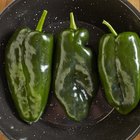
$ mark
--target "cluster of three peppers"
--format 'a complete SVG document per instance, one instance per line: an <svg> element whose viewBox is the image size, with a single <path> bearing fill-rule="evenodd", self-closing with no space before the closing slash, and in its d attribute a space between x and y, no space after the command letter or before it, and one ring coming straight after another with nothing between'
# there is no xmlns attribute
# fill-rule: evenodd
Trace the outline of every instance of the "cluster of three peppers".
<svg viewBox="0 0 140 140"><path fill-rule="evenodd" d="M21 119L29 123L31 123L38 120L43 112L47 103L51 82L53 83L53 91L55 92L56 96L65 108L68 115L76 121L80 121L86 118L92 99L97 91L98 85L97 73L93 69L93 58L91 50L85 46L89 39L89 34L87 30L82 28L81 29L77 28L74 20L73 13L70 14L70 28L61 32L57 40L57 45L55 49L55 63L53 77L52 81L52 66L53 44L53 35L41 32L47 13L45 10L42 16L35 31L32 31L28 28L24 28L16 31L10 40L6 48L6 72L8 83L12 97ZM107 21L102 22L109 27L112 33L106 34L101 38L99 47L98 64L100 79L104 89L106 98L112 107L116 108L116 110L122 114L127 114L135 108L139 101L140 97L140 39L136 33L129 32L125 32L118 35Z"/></svg>
<svg viewBox="0 0 140 140"><path fill-rule="evenodd" d="M33 31L28 28L23 28L16 31L11 38L6 48L6 74L9 87L14 103L22 120L26 122L30 123L34 122L38 120L42 114L47 103L51 82L53 85L53 90L59 100L65 108L68 115L75 120L79 121L83 119L87 116L89 107L93 96L96 90L96 85L97 81L96 74L92 72L92 52L84 46L88 42L89 36L89 32L85 29L78 29L75 23L73 13L70 13L70 28L61 32L57 40L57 46L55 52L55 59L53 59L55 62L54 66L53 81L52 78L52 70L53 42L53 34L47 34L42 32L42 28L48 11L44 11L35 31Z"/></svg>

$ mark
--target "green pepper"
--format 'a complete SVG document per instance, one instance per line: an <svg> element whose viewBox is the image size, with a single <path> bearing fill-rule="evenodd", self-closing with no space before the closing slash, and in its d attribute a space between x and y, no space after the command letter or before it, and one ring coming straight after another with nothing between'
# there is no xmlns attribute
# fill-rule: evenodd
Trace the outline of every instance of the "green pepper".
<svg viewBox="0 0 140 140"><path fill-rule="evenodd" d="M71 11L70 16L70 28L67 29L63 31L58 35L57 46L55 54L56 60L55 65L54 80L53 78L54 87L54 91L56 96L60 102L64 107L68 116L74 120L79 121L80 121L86 118L88 113L91 102L97 90L97 77L96 72L93 72L92 63L93 65L93 58L91 50L85 46L87 43L89 39L89 34L87 30L83 28L77 28L77 27L75 23L73 14Z"/></svg>
<svg viewBox="0 0 140 140"><path fill-rule="evenodd" d="M33 31L28 28L25 28L17 30L13 35L9 41L9 42L6 48L6 60L5 58L6 66L6 74L9 87L14 103L21 118L23 120L26 122L31 123L37 121L40 117L46 105L49 93L51 80L51 67L52 61L53 41L53 37L51 34L47 34L42 32L42 28L47 14L47 11L44 10L35 32Z"/></svg>
<svg viewBox="0 0 140 140"><path fill-rule="evenodd" d="M119 113L123 114L127 114L133 110L137 105L139 101L140 97L140 41L139 37L136 33L132 32L125 32L119 34L119 36L116 32L108 22L104 21L103 20L103 24L105 24L110 29L112 33L108 34L106 34L101 38L99 48L99 55L98 64L99 72L102 84L103 87L105 92L106 98L110 105L116 109Z"/></svg>

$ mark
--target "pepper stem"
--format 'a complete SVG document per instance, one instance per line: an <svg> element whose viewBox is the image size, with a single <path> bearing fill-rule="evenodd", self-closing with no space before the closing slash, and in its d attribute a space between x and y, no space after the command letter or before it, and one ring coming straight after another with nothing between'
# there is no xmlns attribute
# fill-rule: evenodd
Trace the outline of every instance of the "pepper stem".
<svg viewBox="0 0 140 140"><path fill-rule="evenodd" d="M109 29L111 32L112 33L116 36L119 35L117 33L111 25L111 23L110 25L107 21L103 20L102 24L106 25Z"/></svg>
<svg viewBox="0 0 140 140"><path fill-rule="evenodd" d="M42 32L42 29L47 15L48 11L46 10L44 10L40 19L36 28L36 31Z"/></svg>
<svg viewBox="0 0 140 140"><path fill-rule="evenodd" d="M76 30L77 28L75 21L73 12L71 12L70 15L70 28Z"/></svg>

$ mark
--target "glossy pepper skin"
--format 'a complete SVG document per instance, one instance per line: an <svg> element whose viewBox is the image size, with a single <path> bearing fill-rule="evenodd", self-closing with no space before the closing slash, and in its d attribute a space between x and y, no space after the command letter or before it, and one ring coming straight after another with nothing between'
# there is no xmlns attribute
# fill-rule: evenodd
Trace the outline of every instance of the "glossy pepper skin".
<svg viewBox="0 0 140 140"><path fill-rule="evenodd" d="M77 121L80 121L86 118L88 113L91 102L92 99L95 94L97 87L96 73L94 71L93 73L92 65L93 61L92 60L92 53L90 49L85 47L85 45L88 41L89 37L89 32L85 29L78 29L75 24L74 19L73 13L70 13L70 28L63 31L59 34L57 42L56 55L56 62L54 75L54 89L56 96L63 106L64 106L67 113L69 117Z"/></svg>
<svg viewBox="0 0 140 140"><path fill-rule="evenodd" d="M99 52L98 67L99 65L99 72L102 84L105 91L106 98L112 107L113 106L119 113L123 114L127 114L133 110L137 105L139 101L140 97L140 40L137 34L132 32L126 32L120 33L118 36L117 34L109 24L105 20L103 23L107 25L113 33L107 34L106 34L102 37L100 41Z"/></svg>
<svg viewBox="0 0 140 140"><path fill-rule="evenodd" d="M6 74L10 91L14 102L20 116L23 121L30 123L37 121L40 117L46 105L49 93L50 86L51 80L51 65L52 61L53 39L53 35L49 34L42 33L42 27L44 23L46 15L47 15L47 11L44 10L44 11L36 29L36 31L31 31L30 29L26 28L16 31L10 40L6 48Z"/></svg>

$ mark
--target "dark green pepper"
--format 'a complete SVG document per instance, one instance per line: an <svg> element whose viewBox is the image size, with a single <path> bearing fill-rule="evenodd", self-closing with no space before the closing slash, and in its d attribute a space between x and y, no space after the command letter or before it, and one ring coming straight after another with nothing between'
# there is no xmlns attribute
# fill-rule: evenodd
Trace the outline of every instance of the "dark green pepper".
<svg viewBox="0 0 140 140"><path fill-rule="evenodd" d="M22 120L27 121L25 122L31 123L37 121L40 117L46 105L50 88L51 78L51 65L52 61L53 39L53 35L49 34L42 33L42 29L47 13L48 12L44 10L44 11L36 29L36 31L31 31L30 29L26 28L21 29L15 32L11 39L10 40L6 48L6 74L10 91L14 102L20 116Z"/></svg>
<svg viewBox="0 0 140 140"><path fill-rule="evenodd" d="M78 29L76 26L74 19L73 13L70 13L70 28L63 31L58 35L57 45L56 52L56 62L54 76L54 89L56 96L65 108L66 112L67 112L68 116L77 121L80 121L86 118L88 113L89 109L93 96L94 96L97 89L97 79L95 72L93 72L92 66L93 62L92 59L93 59L91 50L90 49L85 47L86 43L87 43L89 38L89 34L87 30L85 29Z"/></svg>
<svg viewBox="0 0 140 140"><path fill-rule="evenodd" d="M118 35L109 23L105 21L102 22L109 27L112 32L113 33L107 34L106 34L102 37L100 41L99 52L99 56L98 63L100 76L103 87L105 91L106 98L110 104L112 106L119 112L122 114L127 114L133 110L137 105L139 101L140 97L140 40L137 34L133 32L125 32L121 33Z"/></svg>

